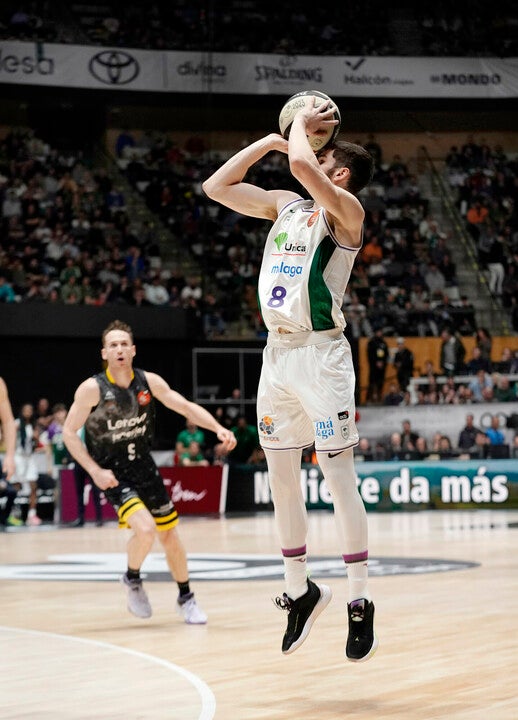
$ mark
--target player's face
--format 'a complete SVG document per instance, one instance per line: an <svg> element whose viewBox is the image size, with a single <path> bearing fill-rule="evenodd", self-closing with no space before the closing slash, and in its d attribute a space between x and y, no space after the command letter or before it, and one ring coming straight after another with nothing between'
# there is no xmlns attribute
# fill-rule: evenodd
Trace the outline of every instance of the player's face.
<svg viewBox="0 0 518 720"><path fill-rule="evenodd" d="M113 368L127 368L132 366L132 360L136 353L135 347L129 334L123 331L117 330L113 330L108 333L105 338L105 343L102 349L102 358L108 363L108 367Z"/></svg>
<svg viewBox="0 0 518 720"><path fill-rule="evenodd" d="M335 162L332 150L326 150L324 149L318 153L317 159L322 170L329 178L330 176L330 172L335 168Z"/></svg>
<svg viewBox="0 0 518 720"><path fill-rule="evenodd" d="M333 183L342 185L344 180L348 174L345 168L341 168L334 157L334 153L333 149L324 149L318 154L317 158L321 169ZM343 175L345 171L346 175Z"/></svg>

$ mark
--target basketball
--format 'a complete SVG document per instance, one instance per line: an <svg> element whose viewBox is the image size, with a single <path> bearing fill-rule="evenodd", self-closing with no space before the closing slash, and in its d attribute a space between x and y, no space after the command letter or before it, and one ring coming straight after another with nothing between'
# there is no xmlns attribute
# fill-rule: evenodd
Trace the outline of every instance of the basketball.
<svg viewBox="0 0 518 720"><path fill-rule="evenodd" d="M337 106L329 96L319 91L313 90L309 90L300 92L290 97L284 105L279 116L279 125L280 131L284 138L288 139L292 123L295 116L298 111L306 107L306 103L312 98L315 98L315 107L317 107L327 100L330 100L334 109L334 117L339 124L326 128L326 133L308 136L309 143L315 152L323 149L327 145L335 139L340 129L341 116Z"/></svg>

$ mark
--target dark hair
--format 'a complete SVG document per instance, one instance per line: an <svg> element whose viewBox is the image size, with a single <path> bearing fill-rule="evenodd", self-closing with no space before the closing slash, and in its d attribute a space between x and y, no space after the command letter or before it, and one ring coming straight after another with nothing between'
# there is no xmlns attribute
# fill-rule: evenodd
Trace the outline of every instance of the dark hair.
<svg viewBox="0 0 518 720"><path fill-rule="evenodd" d="M356 194L369 183L372 178L374 167L374 160L370 153L363 147L357 144L344 141L337 141L328 147L333 151L333 156L336 163L335 167L347 167L350 171L350 175L347 186L347 190L352 193Z"/></svg>
<svg viewBox="0 0 518 720"><path fill-rule="evenodd" d="M106 327L102 335L102 342L103 346L105 345L106 335L110 332L115 330L125 332L129 334L133 344L133 333L131 327L127 324L119 320L114 320Z"/></svg>

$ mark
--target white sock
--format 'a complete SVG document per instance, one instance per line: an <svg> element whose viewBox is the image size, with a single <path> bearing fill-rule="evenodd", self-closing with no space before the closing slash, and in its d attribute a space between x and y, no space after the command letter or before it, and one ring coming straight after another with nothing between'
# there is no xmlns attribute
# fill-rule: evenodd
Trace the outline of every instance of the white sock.
<svg viewBox="0 0 518 720"><path fill-rule="evenodd" d="M307 574L307 569L306 554L290 557L283 556L285 570L286 592L289 597L294 601L304 595L308 591Z"/></svg>
<svg viewBox="0 0 518 720"><path fill-rule="evenodd" d="M367 586L368 582L368 565L366 560L358 562L346 564L348 579L348 603L363 598L369 601L372 599Z"/></svg>

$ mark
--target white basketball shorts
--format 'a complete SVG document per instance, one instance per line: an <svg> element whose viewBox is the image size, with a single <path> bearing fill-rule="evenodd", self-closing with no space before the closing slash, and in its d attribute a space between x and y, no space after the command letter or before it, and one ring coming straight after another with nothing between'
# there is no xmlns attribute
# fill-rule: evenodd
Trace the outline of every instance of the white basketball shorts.
<svg viewBox="0 0 518 720"><path fill-rule="evenodd" d="M257 408L259 436L261 447L273 450L306 448L314 442L316 450L337 452L357 444L359 439L355 421L355 376L350 346L340 329L330 331L284 334L270 333L263 354L263 363L258 391Z"/></svg>

